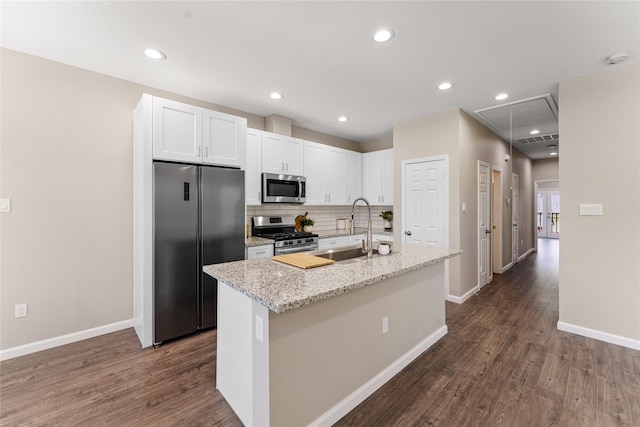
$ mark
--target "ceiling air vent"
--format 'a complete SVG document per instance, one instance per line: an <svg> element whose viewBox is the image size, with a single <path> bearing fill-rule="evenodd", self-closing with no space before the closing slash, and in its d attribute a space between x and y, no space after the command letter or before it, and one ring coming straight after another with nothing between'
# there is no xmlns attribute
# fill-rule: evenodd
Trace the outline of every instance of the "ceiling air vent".
<svg viewBox="0 0 640 427"><path fill-rule="evenodd" d="M548 134L539 136L523 138L516 141L520 143L521 144L526 144L533 143L546 142L556 140L560 139L559 138L559 134L557 133L553 133L555 134Z"/></svg>

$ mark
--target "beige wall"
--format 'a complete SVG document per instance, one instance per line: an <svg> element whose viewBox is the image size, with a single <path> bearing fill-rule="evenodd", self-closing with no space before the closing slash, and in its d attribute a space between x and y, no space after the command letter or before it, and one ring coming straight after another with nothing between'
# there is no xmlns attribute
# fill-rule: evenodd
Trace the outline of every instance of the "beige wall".
<svg viewBox="0 0 640 427"><path fill-rule="evenodd" d="M132 157L133 109L143 92L248 118L249 127L264 129L265 121L263 117L192 99L9 50L1 49L1 96L2 125L0 132L0 197L12 199L12 212L0 214L0 349L5 349L124 321L132 319ZM14 319L14 305L27 302L29 309L27 318ZM337 141L328 139L324 142L335 145Z"/></svg>
<svg viewBox="0 0 640 427"><path fill-rule="evenodd" d="M461 110L452 110L394 126L394 173L395 183L394 212L401 219L402 197L402 160L442 155L449 155L449 247L463 249L464 254L450 262L450 295L461 298L478 284L477 255L477 166L479 159L503 170L503 197L510 197L510 185L511 163L520 180L520 200L519 209L521 225L519 255L533 248L533 214L532 210L533 188L531 169L531 160L514 148L511 162L505 163L504 156L510 152L508 144L469 115ZM503 205L503 267L511 263L511 206ZM401 240L400 230L396 230L395 239ZM467 207L466 212L460 212L463 201Z"/></svg>
<svg viewBox="0 0 640 427"><path fill-rule="evenodd" d="M533 160L532 173L534 182L542 180L559 180L559 158L558 157L554 158Z"/></svg>
<svg viewBox="0 0 640 427"><path fill-rule="evenodd" d="M560 322L633 340L640 348L640 209L640 64L615 67L609 71L561 82L559 102L562 108L560 119L560 133L562 141L559 175L562 188L561 207L563 218L560 252L559 304ZM579 216L580 203L603 203L604 216Z"/></svg>
<svg viewBox="0 0 640 427"><path fill-rule="evenodd" d="M460 237L460 178L459 166L460 162L459 143L459 110L452 110L418 119L395 125L393 131L394 165L394 217L402 219L402 161L413 159L445 155L449 155L449 248L461 248ZM466 262L467 254L464 254L449 261L450 295L461 296L460 269L461 262ZM402 231L399 227L395 227L394 240L402 241Z"/></svg>

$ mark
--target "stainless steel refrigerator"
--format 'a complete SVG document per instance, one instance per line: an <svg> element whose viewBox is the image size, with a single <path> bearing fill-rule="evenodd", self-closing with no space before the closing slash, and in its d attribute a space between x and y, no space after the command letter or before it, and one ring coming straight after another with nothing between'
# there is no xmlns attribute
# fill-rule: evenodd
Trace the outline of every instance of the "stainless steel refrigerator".
<svg viewBox="0 0 640 427"><path fill-rule="evenodd" d="M245 215L244 172L236 169L160 162L154 162L154 344L194 332L199 329L215 327L217 316L217 280L201 271L204 265L244 259Z"/></svg>

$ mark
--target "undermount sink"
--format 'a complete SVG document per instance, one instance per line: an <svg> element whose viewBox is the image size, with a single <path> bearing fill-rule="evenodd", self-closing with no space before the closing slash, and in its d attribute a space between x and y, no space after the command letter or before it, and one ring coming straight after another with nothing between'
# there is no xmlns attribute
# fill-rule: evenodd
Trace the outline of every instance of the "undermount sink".
<svg viewBox="0 0 640 427"><path fill-rule="evenodd" d="M360 245L356 245L354 246L345 247L337 249L327 249L308 252L309 255L312 255L327 259L333 260L337 262L345 262L349 261L356 262L367 260L367 253L363 253ZM378 253L378 249L373 249L373 254L375 257Z"/></svg>

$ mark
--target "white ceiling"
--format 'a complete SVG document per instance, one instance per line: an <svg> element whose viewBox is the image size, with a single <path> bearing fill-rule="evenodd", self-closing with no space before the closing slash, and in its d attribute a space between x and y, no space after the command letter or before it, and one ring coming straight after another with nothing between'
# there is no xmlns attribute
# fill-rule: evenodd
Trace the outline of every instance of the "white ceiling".
<svg viewBox="0 0 640 427"><path fill-rule="evenodd" d="M514 1L510 2L344 1L198 1L141 1L59 2L1 1L1 46L259 115L279 114L291 118L295 125L361 142L390 139L393 124L456 108L473 111L549 93L557 103L558 81L640 61L640 1ZM370 39L374 31L382 26L392 27L396 35L389 43L379 45ZM604 58L619 51L627 51L632 56L621 65L605 65ZM164 61L151 61L141 53L148 47L158 48L168 56ZM450 80L456 86L444 93L437 89L439 82ZM270 91L282 91L286 97L278 102L269 98ZM503 90L512 96L501 103L492 98ZM341 114L351 118L346 124L336 121Z"/></svg>

